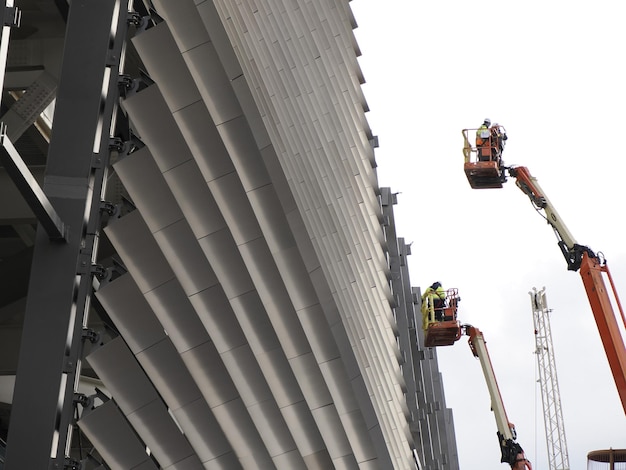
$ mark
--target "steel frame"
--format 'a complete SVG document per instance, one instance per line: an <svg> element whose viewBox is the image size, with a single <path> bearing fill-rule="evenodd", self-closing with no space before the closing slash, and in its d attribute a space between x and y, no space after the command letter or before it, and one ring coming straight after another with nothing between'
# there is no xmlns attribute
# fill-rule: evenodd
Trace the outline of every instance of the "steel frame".
<svg viewBox="0 0 626 470"><path fill-rule="evenodd" d="M26 468L49 469L76 468L69 458L75 406L74 399L81 368L82 333L87 321L92 285L92 265L96 260L100 223L100 204L105 184L110 153L109 144L118 98L118 79L122 65L127 26L129 0L73 0L69 9L62 68L43 192L65 226L63 242L51 240L40 217L35 245L7 446L5 470L14 470Z"/></svg>

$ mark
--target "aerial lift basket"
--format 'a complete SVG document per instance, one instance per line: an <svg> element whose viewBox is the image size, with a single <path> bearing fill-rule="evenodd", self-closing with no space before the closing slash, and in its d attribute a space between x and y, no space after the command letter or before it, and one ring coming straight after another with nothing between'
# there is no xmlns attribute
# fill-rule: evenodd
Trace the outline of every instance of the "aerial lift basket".
<svg viewBox="0 0 626 470"><path fill-rule="evenodd" d="M485 141L484 145L478 147L472 144L475 139L477 129L463 129L464 146L463 151L465 163L464 164L464 170L467 178L470 184L473 189L494 188L502 188L504 180L501 165L500 151L497 144L491 137Z"/></svg>

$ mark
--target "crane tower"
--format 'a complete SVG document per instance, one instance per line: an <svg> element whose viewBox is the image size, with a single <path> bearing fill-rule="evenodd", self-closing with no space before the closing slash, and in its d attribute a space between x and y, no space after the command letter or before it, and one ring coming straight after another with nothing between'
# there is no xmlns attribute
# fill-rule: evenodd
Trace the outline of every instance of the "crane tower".
<svg viewBox="0 0 626 470"><path fill-rule="evenodd" d="M541 391L549 466L549 470L569 470L569 463L557 376L557 374L550 325L545 287L538 292L535 287L530 293L535 332L536 351Z"/></svg>

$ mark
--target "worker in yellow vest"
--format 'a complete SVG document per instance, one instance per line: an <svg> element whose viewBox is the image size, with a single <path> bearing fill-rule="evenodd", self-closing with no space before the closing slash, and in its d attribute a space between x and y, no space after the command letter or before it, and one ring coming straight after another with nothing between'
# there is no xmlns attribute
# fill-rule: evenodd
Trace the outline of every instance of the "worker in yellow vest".
<svg viewBox="0 0 626 470"><path fill-rule="evenodd" d="M443 320L443 310L445 306L446 293L440 282L435 282L425 290L422 296L422 309L423 329L427 330L430 323Z"/></svg>
<svg viewBox="0 0 626 470"><path fill-rule="evenodd" d="M476 132L476 147L479 161L488 161L491 159L492 151L492 143L490 125L491 127L491 122L489 118L486 118Z"/></svg>

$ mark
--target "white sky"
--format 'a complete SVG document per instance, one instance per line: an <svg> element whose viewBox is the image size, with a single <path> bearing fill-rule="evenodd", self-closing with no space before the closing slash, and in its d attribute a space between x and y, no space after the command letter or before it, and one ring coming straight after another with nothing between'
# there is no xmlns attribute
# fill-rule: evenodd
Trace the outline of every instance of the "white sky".
<svg viewBox="0 0 626 470"><path fill-rule="evenodd" d="M398 235L414 245L409 260L412 284L424 288L436 280L461 291L460 321L479 327L484 333L510 421L516 424L518 439L537 470L548 470L540 390L536 383L536 358L529 290L546 287L548 304L553 310L551 324L571 470L585 470L589 451L610 448L626 448L626 420L579 274L568 271L551 229L533 209L527 197L510 180L503 189L471 190L463 172L462 129L477 127L486 116L506 127L509 138L503 157L506 163L527 166L540 184L578 242L605 254L622 300L626 303L626 246L623 233L626 192L626 153L623 136L626 130L626 68L623 64L626 5L622 0L505 2L493 0L475 3L462 0L352 0L351 6L359 26L355 32L362 54L360 62L366 82L363 86L369 106L368 121L380 143L377 153L379 184L400 193L395 211ZM509 467L500 463L495 423L480 366L463 338L452 347L438 348L439 365L443 376L447 406L453 409L461 470L505 470Z"/></svg>

